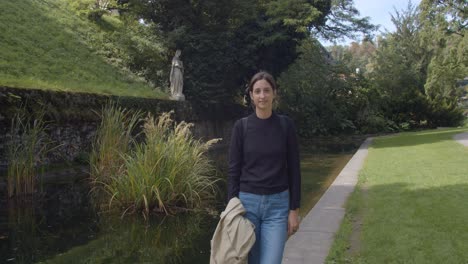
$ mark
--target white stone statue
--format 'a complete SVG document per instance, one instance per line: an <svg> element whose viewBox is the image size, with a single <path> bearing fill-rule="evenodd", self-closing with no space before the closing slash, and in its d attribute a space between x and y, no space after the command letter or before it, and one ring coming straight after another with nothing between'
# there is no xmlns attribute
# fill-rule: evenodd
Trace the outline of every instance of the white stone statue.
<svg viewBox="0 0 468 264"><path fill-rule="evenodd" d="M184 70L182 61L180 59L181 50L177 50L174 57L173 56L170 75L170 84L171 98L175 100L184 101L185 97L182 92L183 92L183 76Z"/></svg>

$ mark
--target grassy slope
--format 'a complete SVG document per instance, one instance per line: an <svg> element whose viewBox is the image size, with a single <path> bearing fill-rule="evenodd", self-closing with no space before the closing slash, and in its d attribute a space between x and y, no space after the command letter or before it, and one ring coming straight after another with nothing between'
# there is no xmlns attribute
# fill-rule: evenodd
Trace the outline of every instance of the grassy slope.
<svg viewBox="0 0 468 264"><path fill-rule="evenodd" d="M162 93L156 92L147 84L129 73L125 73L107 63L102 56L98 56L96 50L92 50L85 41L86 37L100 37L98 28L87 20L78 16L73 12L62 2L58 0L18 0L16 1L0 1L0 85L25 88L35 88L70 91L148 97L165 97Z"/></svg>
<svg viewBox="0 0 468 264"><path fill-rule="evenodd" d="M468 259L468 226L466 222L468 218L468 148L452 140L452 135L468 130L463 128L461 129L439 130L404 134L392 137L384 137L376 139L371 148L365 166L360 174L358 186L347 203L347 213L326 263L465 263Z"/></svg>

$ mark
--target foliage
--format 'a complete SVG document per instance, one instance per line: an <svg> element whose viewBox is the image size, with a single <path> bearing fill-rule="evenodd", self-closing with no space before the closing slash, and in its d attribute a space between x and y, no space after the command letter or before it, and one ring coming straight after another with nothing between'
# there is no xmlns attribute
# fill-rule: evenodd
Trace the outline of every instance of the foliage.
<svg viewBox="0 0 468 264"><path fill-rule="evenodd" d="M180 47L185 67L185 93L191 101L214 102L235 101L246 82L246 78L260 69L268 70L276 76L285 70L297 57L296 48L300 40L309 38L313 28L322 35L336 31L335 35L350 34L353 30L370 32L371 27L366 19L357 19L358 14L349 0L336 2L303 0L297 1L238 1L222 0L196 1L168 0L154 1L132 0L108 0L98 1L90 0L64 1L52 0L36 1L33 8L23 0L13 6L6 3L1 7L5 34L2 41L7 59L0 75L0 80L6 85L18 87L43 87L47 89L55 89L150 97L166 97L160 92L166 89L170 62L175 50ZM118 10L120 15L111 15L109 9ZM78 67L85 60L88 67ZM16 39L17 34L29 40ZM26 20L30 24L19 23ZM22 16L36 20L23 19ZM151 91L150 86L157 90Z"/></svg>
<svg viewBox="0 0 468 264"><path fill-rule="evenodd" d="M118 106L114 103L109 103L102 109L101 116L101 123L97 130L90 157L90 174L94 185L105 184L109 183L114 176L122 174L124 169L124 160L123 155L129 152L134 142L132 135L138 123L141 113L129 111Z"/></svg>
<svg viewBox="0 0 468 264"><path fill-rule="evenodd" d="M150 82L152 86L158 87L162 90L166 90L160 87L168 87L167 80L165 80L169 66L166 56L167 51L159 32L157 26L152 23L140 23L137 18L132 13L126 12L127 5L119 5L115 0L111 7L121 11L119 15L113 15L106 9L96 8L96 1L88 0L80 0L78 1L68 1L66 4L79 15L83 18L89 18L92 32L84 31L78 31L83 39L110 63L122 69L126 69Z"/></svg>
<svg viewBox="0 0 468 264"><path fill-rule="evenodd" d="M422 25L421 42L428 47L432 55L431 59L428 66L428 77L424 86L426 93L431 99L442 98L450 99L458 96L456 86L457 81L465 78L468 71L468 51L466 47L468 46L468 37L466 36L467 16L467 12L466 1L456 1L458 0L445 1L423 0L420 5L420 10L419 19Z"/></svg>
<svg viewBox="0 0 468 264"><path fill-rule="evenodd" d="M464 37L466 33L466 29L468 25L467 19L468 9L464 0L450 0L446 1L434 0L423 0L420 5L421 13L421 17L420 19L427 29L431 28L442 31L444 33L449 35L454 34Z"/></svg>
<svg viewBox="0 0 468 264"><path fill-rule="evenodd" d="M28 116L24 108L15 115L12 121L10 133L9 132L7 159L8 157L7 182L8 197L19 196L27 194L33 194L36 190L37 185L38 169L39 163L44 160L49 149L49 143L47 135L45 134L46 126L44 119L44 111L40 111L34 116Z"/></svg>
<svg viewBox="0 0 468 264"><path fill-rule="evenodd" d="M69 1L68 3L72 8L76 10L79 15L85 16L93 20L96 20L103 16L106 12L107 7L109 3L109 1L103 0L105 1L99 0L78 0L76 1ZM103 3L106 2L108 3Z"/></svg>
<svg viewBox="0 0 468 264"><path fill-rule="evenodd" d="M409 130L425 128L433 128L441 126L456 126L460 125L464 118L461 110L457 105L456 101L446 99L432 100L419 91L410 89L397 97L391 98L377 95L372 103L370 104L374 114L368 117L369 119L358 123L358 127L360 127L362 132L389 132L403 130Z"/></svg>
<svg viewBox="0 0 468 264"><path fill-rule="evenodd" d="M209 102L231 101L237 97L247 81L246 78L260 69L266 70L277 76L287 68L297 57L296 47L301 40L310 38L312 28L321 28L320 33L335 31L337 36L353 30L369 30L368 21L364 19L360 25L357 20L353 20L359 14L351 12L339 18L351 24L335 23L334 27L324 27L330 14L340 15L335 10L349 10L352 6L352 1L342 1L334 6L328 1L311 1L307 0L293 1L248 1L244 0L238 1L222 0L196 1L168 0L156 1L128 0L120 2L128 4L129 10L141 17L158 25L171 52L170 57L176 49L182 49L182 59L186 67L185 75L186 79L184 91L190 100Z"/></svg>
<svg viewBox="0 0 468 264"><path fill-rule="evenodd" d="M131 137L131 132L137 120L136 115L129 115L127 111L110 106L104 110L103 121L98 134L92 157L93 178L96 190L103 190L105 194L104 198L98 197L107 201L110 207L123 208L124 213L142 212L147 215L153 210L169 213L171 207L197 208L204 202L209 202L216 193L216 181L213 177L215 170L213 165L205 154L211 145L219 140L215 139L204 143L194 139L190 131L192 124L184 122L175 125L169 113L164 113L158 118L154 118L150 115L145 119L142 134L143 142L134 142ZM130 142L133 142L133 148L129 148Z"/></svg>
<svg viewBox="0 0 468 264"><path fill-rule="evenodd" d="M331 3L331 8L322 19L322 24L315 25L314 31L320 36L328 40L334 41L337 39L342 39L346 37L351 38L356 38L356 33L362 33L365 38L370 38L373 32L377 30L378 26L370 24L369 17L359 18L359 11L355 8L352 0L333 0L331 1L318 1L324 3ZM312 1L316 3L317 1Z"/></svg>
<svg viewBox="0 0 468 264"><path fill-rule="evenodd" d="M354 96L347 82L344 81L341 68L331 65L325 56L325 50L319 43L312 41L304 41L300 49L302 53L300 57L289 67L287 71L280 76L278 82L281 89L280 108L283 111L288 113L295 121L299 129L299 134L306 137L318 134L325 134L341 132L355 129L354 125L347 112L350 102Z"/></svg>
<svg viewBox="0 0 468 264"><path fill-rule="evenodd" d="M455 103L456 94L455 85L465 71L466 44L459 36L443 38L443 43L452 48L439 51L430 46L425 46L422 41L425 37L425 24L420 21L420 11L409 3L405 11L395 10L392 20L396 28L395 32L388 32L378 40L378 46L367 40L360 44L352 43L350 47L333 47L329 49L334 59L333 63L317 57L327 55L309 51L307 54L302 47L298 50L303 53L281 76L281 85L286 91L283 97L282 109L297 119L302 136L359 131L365 133L385 132L450 125L459 125L462 119L462 114ZM359 72L354 71L359 67Z"/></svg>
<svg viewBox="0 0 468 264"><path fill-rule="evenodd" d="M271 24L281 24L292 29L297 32L308 34L313 28L322 26L325 18L330 12L331 8L331 1L316 1L313 3L307 0L289 1L274 0L272 1L264 1L264 5L266 9L266 13L271 19Z"/></svg>
<svg viewBox="0 0 468 264"><path fill-rule="evenodd" d="M85 18L79 17L67 6L67 2L55 0L33 1L20 0L15 2L7 1L0 1L0 29L2 33L0 37L0 84L8 86L26 88L35 88L94 93L149 97L165 97L162 93L155 91L139 77L124 68L112 62L111 57L107 57L102 52L102 45L93 45L93 40L107 39L111 32L104 33L104 29L98 27ZM118 46L113 42L106 42L106 50L115 50Z"/></svg>
<svg viewBox="0 0 468 264"><path fill-rule="evenodd" d="M352 114L352 119L357 129L356 131L362 133L371 133L394 132L399 130L398 125L384 113L385 101L379 91L373 87L370 80L362 74L357 74L355 78L349 78L349 84L351 85L354 96L354 100L349 102L348 113Z"/></svg>
<svg viewBox="0 0 468 264"><path fill-rule="evenodd" d="M172 131L173 122L170 118L170 113L166 113L155 119L150 116L146 118L144 127L145 143L137 144L134 151L129 155L125 155L125 174L113 177L111 183L105 187L107 191L113 194L111 205L115 202L117 206L122 206L128 210L143 210L147 215L150 209L159 209L167 213L170 206L178 206L192 208L198 207L215 195L215 184L216 180L212 177L215 170L209 159L204 155L209 147L219 140L211 140L205 143L193 139L190 130L191 124L183 122L177 124Z"/></svg>
<svg viewBox="0 0 468 264"><path fill-rule="evenodd" d="M398 124L385 113L384 109L393 109L392 107L384 108L386 103L380 91L373 86L371 81L361 73L355 73L350 68L349 60L330 60L326 53L326 50L317 43L311 42L304 42L300 49L302 53L298 59L285 73L280 76L279 83L282 90L280 108L294 118L299 128L299 133L304 137L321 134L356 133L368 133L389 132L399 130Z"/></svg>
<svg viewBox="0 0 468 264"><path fill-rule="evenodd" d="M467 65L468 61L468 52L466 48L468 45L468 36L463 39L457 36L453 36L449 42L449 47L439 51L437 53L432 59L428 67L428 77L424 86L426 93L431 99L444 98L450 99L459 97L461 92L457 87L457 81L463 79L468 71ZM456 54L460 52L462 54Z"/></svg>
<svg viewBox="0 0 468 264"><path fill-rule="evenodd" d="M381 92L385 96L389 98L396 98L408 92L417 91L423 92L423 87L426 77L426 73L428 62L428 53L425 48L419 45L420 26L417 18L418 14L416 8L409 3L407 9L401 12L396 10L396 14L391 16L396 29L395 33L387 33L384 38L379 39L379 47L371 65L372 70L369 74L375 85Z"/></svg>
<svg viewBox="0 0 468 264"><path fill-rule="evenodd" d="M429 126L434 127L439 126L443 127L454 126L458 126L463 125L463 123L466 118L463 114L463 109L460 108L455 100L451 100L446 98L438 99L429 101L428 109L428 121L430 122Z"/></svg>
<svg viewBox="0 0 468 264"><path fill-rule="evenodd" d="M367 67L370 80L371 88L376 90L379 97L380 112L384 118L396 124L398 128L403 130L428 127L459 125L463 116L455 103L457 95L455 91L455 85L461 74L464 56L459 56L453 48L443 49L424 44L429 38L427 26L421 20L421 11L409 3L406 10L400 11L395 10L395 15L391 16L396 28L395 32L385 34L383 38L378 40L379 46ZM461 51L467 43L454 42L454 38L446 36L438 40L448 44L447 47L457 46Z"/></svg>
<svg viewBox="0 0 468 264"><path fill-rule="evenodd" d="M377 49L376 45L372 41L368 40L364 40L360 43L353 42L348 46L343 46L335 45L327 48L334 60L342 64L348 68L349 72L358 74L362 74L367 76L367 69L370 65L372 59Z"/></svg>

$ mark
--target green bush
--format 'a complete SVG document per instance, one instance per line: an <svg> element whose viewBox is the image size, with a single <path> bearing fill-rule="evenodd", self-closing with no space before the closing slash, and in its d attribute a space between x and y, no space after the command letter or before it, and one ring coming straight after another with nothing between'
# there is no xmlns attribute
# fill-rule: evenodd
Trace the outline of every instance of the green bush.
<svg viewBox="0 0 468 264"><path fill-rule="evenodd" d="M370 113L365 116L361 117L359 130L361 133L368 134L378 133L385 132L392 132L398 130L398 128L394 122L385 118L381 113Z"/></svg>
<svg viewBox="0 0 468 264"><path fill-rule="evenodd" d="M462 125L465 119L465 117L463 113L463 109L458 106L455 100L451 100L444 98L437 98L432 100L428 100L428 114L431 126L435 127L440 126L450 126L450 127Z"/></svg>
<svg viewBox="0 0 468 264"><path fill-rule="evenodd" d="M353 92L353 87L342 79L342 70L339 66L330 64L323 55L323 51L320 45L314 41L304 41L300 47L301 56L278 78L278 82L280 89L280 109L294 119L298 129L298 133L303 137L310 137L314 135L322 135L354 132L356 128L350 112L351 105L353 105L355 100L355 96Z"/></svg>

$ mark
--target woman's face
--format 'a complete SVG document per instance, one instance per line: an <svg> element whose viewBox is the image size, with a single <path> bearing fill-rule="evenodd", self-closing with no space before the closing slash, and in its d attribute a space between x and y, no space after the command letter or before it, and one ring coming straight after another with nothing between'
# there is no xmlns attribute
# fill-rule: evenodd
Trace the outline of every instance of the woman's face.
<svg viewBox="0 0 468 264"><path fill-rule="evenodd" d="M271 110L273 105L273 100L276 96L276 91L274 91L272 87L268 81L262 79L256 82L255 83L251 92L250 91L250 96L256 108L260 110Z"/></svg>

